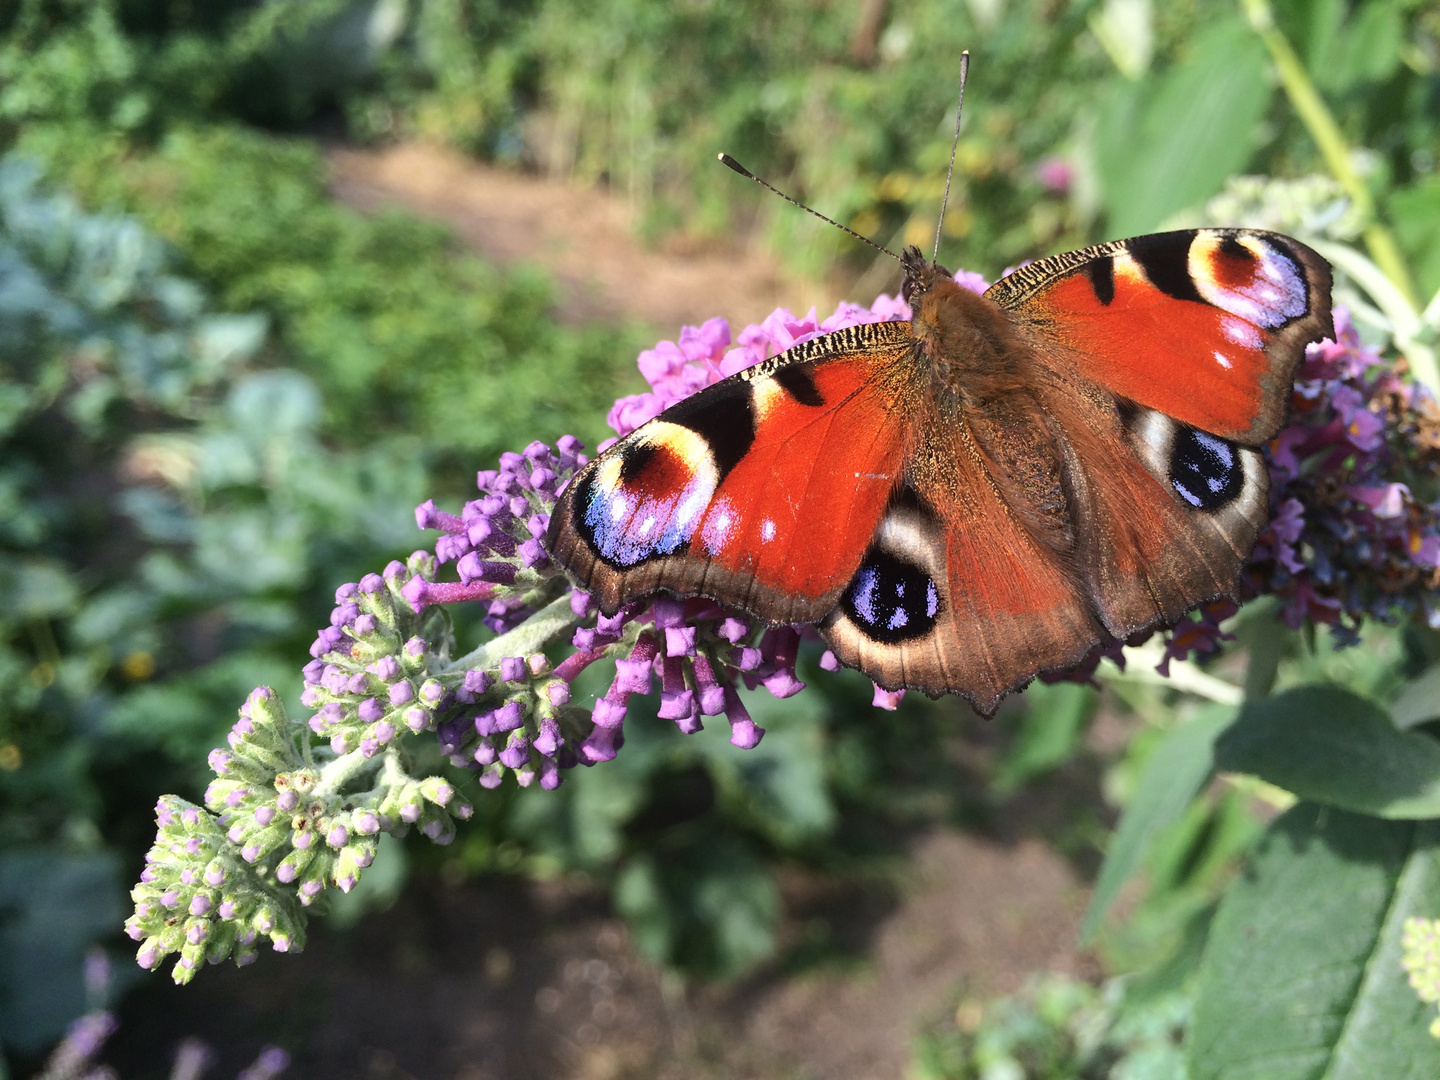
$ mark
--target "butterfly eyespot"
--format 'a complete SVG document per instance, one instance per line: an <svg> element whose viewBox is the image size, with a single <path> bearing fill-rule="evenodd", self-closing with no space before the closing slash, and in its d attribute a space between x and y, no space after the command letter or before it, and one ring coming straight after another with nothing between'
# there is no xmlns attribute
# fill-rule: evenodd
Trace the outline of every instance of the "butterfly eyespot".
<svg viewBox="0 0 1440 1080"><path fill-rule="evenodd" d="M578 486L576 496L580 512L576 527L593 552L611 566L631 567L658 556L675 554L689 543L701 513L711 500L719 478L708 443L689 428L657 421L647 435L621 453L602 461Z"/></svg>
<svg viewBox="0 0 1440 1080"><path fill-rule="evenodd" d="M1170 455L1169 472L1171 485L1185 502L1198 509L1212 512L1239 497L1244 486L1245 472L1241 458L1234 445L1227 441L1189 427L1180 427L1175 433Z"/></svg>
<svg viewBox="0 0 1440 1080"><path fill-rule="evenodd" d="M935 582L924 570L885 551L871 551L842 596L842 608L853 623L872 639L884 643L897 643L929 634L935 625L940 606L939 592Z"/></svg>

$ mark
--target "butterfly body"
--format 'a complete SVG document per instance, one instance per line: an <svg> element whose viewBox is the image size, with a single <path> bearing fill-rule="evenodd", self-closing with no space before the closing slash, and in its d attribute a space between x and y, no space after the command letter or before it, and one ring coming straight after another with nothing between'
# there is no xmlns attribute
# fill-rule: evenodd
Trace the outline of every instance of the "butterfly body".
<svg viewBox="0 0 1440 1080"><path fill-rule="evenodd" d="M837 657L887 687L963 693L983 713L1040 671L1072 665L1097 644L1174 621L1197 604L1230 592L1267 516L1267 476L1258 447L1279 429L1303 346L1329 329L1329 267L1305 246L1282 236L1243 230L1198 230L1106 244L1030 264L976 296L912 248L902 258L911 320L857 325L806 341L677 404L596 458L563 493L549 527L549 549L608 613L651 592L708 597L774 624L814 621Z"/></svg>

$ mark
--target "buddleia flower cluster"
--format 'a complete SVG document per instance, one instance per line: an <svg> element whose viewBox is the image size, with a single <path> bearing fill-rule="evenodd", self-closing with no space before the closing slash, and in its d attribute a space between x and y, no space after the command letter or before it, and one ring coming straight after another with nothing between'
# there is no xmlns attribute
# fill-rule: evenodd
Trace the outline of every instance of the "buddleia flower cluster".
<svg viewBox="0 0 1440 1080"><path fill-rule="evenodd" d="M1406 971L1409 983L1422 1002L1432 1005L1440 1001L1440 920L1409 917L1402 925L1402 968ZM1440 1039L1440 1016L1429 1025L1429 1034Z"/></svg>
<svg viewBox="0 0 1440 1080"><path fill-rule="evenodd" d="M439 534L433 546L339 589L329 625L319 631L304 671L303 717L289 718L277 693L262 686L244 704L228 742L209 758L216 775L200 807L168 795L157 806L158 833L126 924L146 968L178 953L172 976L185 983L204 961L250 961L263 942L282 951L302 948L306 914L332 887L348 892L372 860L380 833L402 836L413 827L438 844L448 843L473 808L459 790L494 789L506 781L553 790L571 767L610 761L623 746L625 718L634 698L658 695L658 713L687 734L722 716L737 748L753 748L764 734L747 712L741 688L787 698L803 689L795 664L807 627L767 627L704 599L646 599L608 617L554 565L542 543L557 496L588 459L579 441L566 435L552 447L537 441L477 475L477 495L454 512L428 501L416 509L419 528ZM1341 312L1335 340L1311 349L1295 390L1295 420L1268 449L1275 517L1246 569L1245 589L1279 596L1288 618L1317 618L1347 631L1361 618L1436 617L1436 567L1440 554L1435 508L1416 501L1404 477L1434 473L1435 403L1364 348ZM781 309L732 339L726 320L715 318L639 355L649 392L617 400L608 421L620 437L697 390L818 334L862 323L910 317L904 301L883 295L869 308L844 303L826 320ZM1234 605L1222 601L1166 632L1166 662L1217 648ZM457 604L479 604L492 637L464 652L450 613ZM416 770L429 740L474 786ZM575 692L576 676L599 663L609 674L608 688L592 702ZM1103 655L1124 663L1116 641L1059 677L1088 679ZM904 694L875 687L874 705L893 710ZM987 285L980 275L960 272L957 282L980 293ZM818 666L834 671L836 658L825 651Z"/></svg>

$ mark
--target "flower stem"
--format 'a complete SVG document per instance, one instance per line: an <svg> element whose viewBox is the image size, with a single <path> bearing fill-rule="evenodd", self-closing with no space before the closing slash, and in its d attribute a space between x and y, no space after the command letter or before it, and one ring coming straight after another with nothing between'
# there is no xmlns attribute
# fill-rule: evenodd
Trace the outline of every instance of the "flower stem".
<svg viewBox="0 0 1440 1080"><path fill-rule="evenodd" d="M1373 196L1353 166L1349 147L1335 120L1289 41L1275 24L1269 0L1241 0L1247 17L1271 55L1286 94L1317 145L1331 172L1348 193L1364 225L1363 233L1370 255L1414 308L1418 309L1417 295L1407 267L1392 234L1377 218Z"/></svg>
<svg viewBox="0 0 1440 1080"><path fill-rule="evenodd" d="M511 630L495 638L452 662L445 671L451 672L473 668L492 668L498 666L501 657L526 656L539 651L577 624L579 620L572 610L568 591L558 597Z"/></svg>
<svg viewBox="0 0 1440 1080"><path fill-rule="evenodd" d="M361 749L357 748L332 760L321 768L319 780L313 792L317 796L335 793L354 777L376 762L373 757L367 758Z"/></svg>

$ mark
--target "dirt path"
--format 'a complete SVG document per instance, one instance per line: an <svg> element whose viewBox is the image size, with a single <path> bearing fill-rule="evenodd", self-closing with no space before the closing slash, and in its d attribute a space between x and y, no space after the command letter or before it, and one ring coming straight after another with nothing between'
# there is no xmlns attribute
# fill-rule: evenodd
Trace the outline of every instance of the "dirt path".
<svg viewBox="0 0 1440 1080"><path fill-rule="evenodd" d="M673 338L679 327L723 313L735 329L760 320L781 304L803 312L813 303L830 310L838 299L828 287L787 278L769 253L716 247L687 253L654 250L636 242L632 228L633 214L624 200L597 189L580 189L548 179L482 166L453 152L412 143L375 152L340 148L327 152L333 193L342 201L366 211L394 205L447 224L466 245L500 265L522 262L542 266L556 278L560 295L556 316L568 323L635 318Z"/></svg>
<svg viewBox="0 0 1440 1080"><path fill-rule="evenodd" d="M1013 990L1033 971L1094 972L1073 946L1086 891L1069 864L1037 840L1006 842L945 828L917 841L905 888L867 927L865 961L858 969L781 979L743 989L679 991L628 949L621 923L604 916L565 914L539 930L547 905L543 888L501 904L490 885L469 884L402 901L413 909L366 921L355 933L366 945L322 942L316 954L269 965L271 976L291 985L269 1004L278 1008L289 992L309 1001L323 982L328 1002L304 1058L309 1076L430 1077L463 1080L569 1077L578 1080L822 1077L832 1080L900 1080L916 1030L954 1007L959 994L984 995ZM821 301L821 288L784 280L771 257L750 251L666 255L635 243L624 204L603 194L483 167L449 153L410 145L378 152L334 150L328 155L336 196L365 211L393 204L449 225L466 244L498 263L533 262L553 272L561 284L560 316L568 321L628 316L650 322L668 337L680 326L723 311L735 326L757 320L781 303L796 309ZM424 926L422 942L405 940L406 927Z"/></svg>

